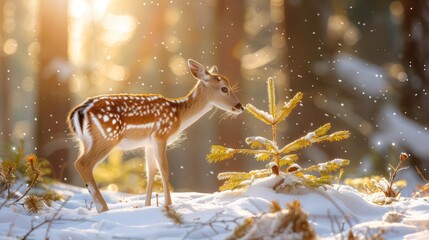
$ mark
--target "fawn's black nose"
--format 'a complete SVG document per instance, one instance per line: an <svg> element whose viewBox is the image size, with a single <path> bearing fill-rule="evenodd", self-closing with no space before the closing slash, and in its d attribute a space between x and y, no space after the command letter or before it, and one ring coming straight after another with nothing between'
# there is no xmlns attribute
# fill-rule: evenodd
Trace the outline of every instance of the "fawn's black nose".
<svg viewBox="0 0 429 240"><path fill-rule="evenodd" d="M241 103L238 103L238 104L234 106L232 110L234 111L235 110L239 110L244 111L244 108Z"/></svg>

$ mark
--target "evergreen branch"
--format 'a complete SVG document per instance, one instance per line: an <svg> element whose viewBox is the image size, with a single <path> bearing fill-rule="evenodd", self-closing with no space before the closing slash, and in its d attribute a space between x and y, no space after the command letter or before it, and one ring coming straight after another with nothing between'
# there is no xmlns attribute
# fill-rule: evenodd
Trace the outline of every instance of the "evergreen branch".
<svg viewBox="0 0 429 240"><path fill-rule="evenodd" d="M238 178L247 179L250 175L251 177L250 173L244 172L222 172L217 175L218 180L227 180L233 178Z"/></svg>
<svg viewBox="0 0 429 240"><path fill-rule="evenodd" d="M306 173L308 171L314 171L319 172L323 175L325 175L327 173L338 171L340 169L348 165L349 165L350 161L346 159L336 159L326 162L317 164L309 167L305 169Z"/></svg>
<svg viewBox="0 0 429 240"><path fill-rule="evenodd" d="M315 130L317 131L307 133L306 135L288 144L279 151L282 154L286 154L309 146L313 143L317 143L325 141L334 142L334 141L338 141L346 139L350 137L350 132L348 131L338 131L333 133L329 135L324 135L331 127L332 126L328 123L324 125Z"/></svg>
<svg viewBox="0 0 429 240"><path fill-rule="evenodd" d="M235 152L235 149L226 148L226 147L219 145L213 145L211 148L211 152L208 154L206 158L207 158L208 162L212 163L213 162L217 162L232 158Z"/></svg>
<svg viewBox="0 0 429 240"><path fill-rule="evenodd" d="M245 149L235 149L235 152L238 153L248 155L253 155L262 153L273 154L273 153L267 150Z"/></svg>
<svg viewBox="0 0 429 240"><path fill-rule="evenodd" d="M317 129L316 130L315 132L314 132L317 137L324 135L326 135L329 130L331 129L331 124L329 123L327 123L323 125Z"/></svg>
<svg viewBox="0 0 429 240"><path fill-rule="evenodd" d="M26 196L35 185L37 181L38 180L40 175L39 174L41 173L37 172L36 172L34 177L31 182L29 186L21 197L20 197L13 202L8 205L9 206L10 206L17 203Z"/></svg>
<svg viewBox="0 0 429 240"><path fill-rule="evenodd" d="M275 91L275 87L273 79L270 76L267 81L267 86L269 101L269 109L271 116L275 119L277 114L276 112Z"/></svg>
<svg viewBox="0 0 429 240"><path fill-rule="evenodd" d="M38 196L31 194L24 200L24 205L28 210L28 211L32 213L36 213L41 211L43 207L43 202Z"/></svg>
<svg viewBox="0 0 429 240"><path fill-rule="evenodd" d="M255 154L255 159L259 161L266 161L270 159L273 154L271 153L267 153L263 152L261 153Z"/></svg>
<svg viewBox="0 0 429 240"><path fill-rule="evenodd" d="M330 124L326 124L315 130L317 131L307 133L306 135L288 144L280 150L281 155L282 154L286 154L309 146L313 144L311 143L317 142L317 141L319 134L323 134L324 131L328 131L330 127Z"/></svg>
<svg viewBox="0 0 429 240"><path fill-rule="evenodd" d="M311 188L317 188L326 185L331 185L335 179L335 177L331 175L323 175L319 177L312 175L303 175L303 181L302 179L303 184Z"/></svg>
<svg viewBox="0 0 429 240"><path fill-rule="evenodd" d="M277 116L274 121L276 124L282 122L293 110L296 106L301 100L303 96L303 93L299 92L291 99L291 100L284 104L284 106L282 107L280 115Z"/></svg>
<svg viewBox="0 0 429 240"><path fill-rule="evenodd" d="M254 137L250 137L246 138L245 142L253 149L261 148L265 146L266 142L269 141L269 140L263 137L255 136Z"/></svg>
<svg viewBox="0 0 429 240"><path fill-rule="evenodd" d="M223 172L218 175L218 179L221 180L225 180L224 184L218 188L222 191L227 190L231 190L245 188L249 185L253 179L253 178L252 174L244 172Z"/></svg>
<svg viewBox="0 0 429 240"><path fill-rule="evenodd" d="M15 192L11 192L9 187L8 192L8 194L7 192L6 198L0 205L0 209L2 209L9 201L10 200L11 200L13 196L17 195L17 194L24 185L24 183L22 183L13 191Z"/></svg>
<svg viewBox="0 0 429 240"><path fill-rule="evenodd" d="M266 169L262 169L264 170L256 170L248 172L224 172L219 174L218 177L219 180L225 180L224 184L219 188L221 191L228 190L240 189L248 187L253 181L256 178L263 178L268 176L272 174L271 173L270 171Z"/></svg>
<svg viewBox="0 0 429 240"><path fill-rule="evenodd" d="M272 115L264 111L258 109L252 105L251 104L247 104L246 106L246 110L256 118L261 121L268 125L272 125L274 121Z"/></svg>
<svg viewBox="0 0 429 240"><path fill-rule="evenodd" d="M247 187L247 185L243 185L242 182L243 181L236 181L228 180L224 182L219 188L220 191L233 190L239 189L243 189Z"/></svg>
<svg viewBox="0 0 429 240"><path fill-rule="evenodd" d="M15 184L17 180L17 176L15 174L16 167L15 163L8 160L4 160L0 165L0 182L2 182L2 187L0 190L0 194L7 190L7 194L10 195L10 191L11 187Z"/></svg>
<svg viewBox="0 0 429 240"><path fill-rule="evenodd" d="M241 154L247 155L268 154L275 154L267 150L251 149L239 149L227 148L223 146L219 145L213 145L211 148L211 152L206 157L209 163L217 162L232 158L236 153Z"/></svg>
<svg viewBox="0 0 429 240"><path fill-rule="evenodd" d="M288 166L292 165L294 163L298 160L298 155L296 154L288 154L290 155L286 155L281 158L280 159L279 164L280 166L278 167L286 166L284 165Z"/></svg>
<svg viewBox="0 0 429 240"><path fill-rule="evenodd" d="M283 147L280 151L281 154L287 154L291 152L296 151L303 148L310 146L313 143L305 136L300 138L299 138Z"/></svg>
<svg viewBox="0 0 429 240"><path fill-rule="evenodd" d="M23 195L10 204L8 205L10 206L17 203L26 196L35 185L38 182L42 181L43 174L44 173L40 171L39 165L40 167L40 163L38 160L37 156L34 154L29 154L26 158L26 168L27 166L26 174L30 177L31 181L30 185L29 186L26 190Z"/></svg>
<svg viewBox="0 0 429 240"><path fill-rule="evenodd" d="M245 140L247 144L251 146L252 149L265 147L267 150L272 152L277 153L278 151L278 149L275 143L274 142L263 137L257 136L252 136L254 137L249 137Z"/></svg>
<svg viewBox="0 0 429 240"><path fill-rule="evenodd" d="M244 180L249 179L249 177L257 177L261 175L263 175L270 174L269 170L265 169L261 169L263 170L255 170L248 172L223 172L218 174L218 179L221 180L232 179L230 178L240 179L240 178Z"/></svg>
<svg viewBox="0 0 429 240"><path fill-rule="evenodd" d="M331 142L344 140L350 137L350 132L348 131L342 130L344 131L338 131L333 133L329 135L326 135L316 138L314 142L320 143L319 142L327 141Z"/></svg>

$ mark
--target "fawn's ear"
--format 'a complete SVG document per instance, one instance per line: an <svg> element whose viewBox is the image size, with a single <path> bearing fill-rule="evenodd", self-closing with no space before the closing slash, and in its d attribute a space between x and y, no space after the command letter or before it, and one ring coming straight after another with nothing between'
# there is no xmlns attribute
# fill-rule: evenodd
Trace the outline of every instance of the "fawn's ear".
<svg viewBox="0 0 429 240"><path fill-rule="evenodd" d="M195 78L204 82L205 83L207 83L210 78L210 74L205 69L205 67L196 61L192 59L188 59L188 65L190 70L192 74Z"/></svg>
<svg viewBox="0 0 429 240"><path fill-rule="evenodd" d="M210 74L211 73L219 74L217 66L213 65L209 70Z"/></svg>

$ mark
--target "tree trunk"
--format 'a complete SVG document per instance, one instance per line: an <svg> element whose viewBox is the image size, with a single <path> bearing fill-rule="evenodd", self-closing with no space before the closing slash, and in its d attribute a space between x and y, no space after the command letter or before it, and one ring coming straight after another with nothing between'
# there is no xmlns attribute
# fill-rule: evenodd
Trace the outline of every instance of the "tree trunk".
<svg viewBox="0 0 429 240"><path fill-rule="evenodd" d="M9 82L7 78L7 67L6 58L2 52L0 55L0 117L1 115L0 122L0 146L3 146L8 142L7 135L11 133L8 119L10 118L8 102L9 93ZM0 46L3 46L4 40L1 33L0 36ZM4 1L0 5L0 13L4 13L3 12ZM0 15L0 26L3 26L3 15Z"/></svg>
<svg viewBox="0 0 429 240"><path fill-rule="evenodd" d="M429 90L429 45L427 41L429 37L429 8L429 4L426 0L404 1L403 0L404 17L403 27L404 33L404 51L403 64L409 80L403 85L401 95L402 96L401 107L402 111L407 113L408 117L422 124L428 125L429 121L428 111L429 113L429 99L427 91Z"/></svg>
<svg viewBox="0 0 429 240"><path fill-rule="evenodd" d="M54 177L58 178L63 177L64 168L67 167L68 149L67 137L68 129L65 122L67 114L70 109L70 101L67 83L68 73L70 69L68 62L68 42L67 12L68 0L44 0L40 2L40 45L41 49L39 59L38 88L37 106L38 104L37 148L38 156L46 158L52 163L54 172Z"/></svg>
<svg viewBox="0 0 429 240"><path fill-rule="evenodd" d="M1 115L0 122L0 146L2 147L9 143L10 145L9 138L11 134L10 117L11 117L9 104L9 93L10 91L9 86L9 82L7 74L7 62L5 57L1 56L0 59L0 117Z"/></svg>
<svg viewBox="0 0 429 240"><path fill-rule="evenodd" d="M400 88L401 94L401 100L400 104L401 112L405 113L407 117L425 126L429 125L429 98L428 94L429 86L429 45L427 41L429 37L429 3L424 0L406 1L402 1L404 12L403 31L404 41L403 54L403 58L402 62L407 75L407 79ZM411 164L419 166L421 169L425 169L429 166L427 162L427 157L421 158L412 152Z"/></svg>
<svg viewBox="0 0 429 240"><path fill-rule="evenodd" d="M234 1L222 0L217 2L215 30L214 28L216 42L215 43L218 48L215 56L217 57L216 62L219 69L220 73L228 77L232 85L237 84L245 84L241 81L243 78L241 72L241 61L238 53L241 44L244 40L244 31L243 33L245 5L243 0ZM234 119L227 119L215 125L217 127L218 139L216 144L224 144L227 146L238 146L243 137L242 129L239 124L240 118ZM231 160L216 164L219 172L235 169L235 170L242 169L243 165L246 161L238 160L237 161ZM242 90L241 95L246 93ZM240 96L241 99L246 96Z"/></svg>

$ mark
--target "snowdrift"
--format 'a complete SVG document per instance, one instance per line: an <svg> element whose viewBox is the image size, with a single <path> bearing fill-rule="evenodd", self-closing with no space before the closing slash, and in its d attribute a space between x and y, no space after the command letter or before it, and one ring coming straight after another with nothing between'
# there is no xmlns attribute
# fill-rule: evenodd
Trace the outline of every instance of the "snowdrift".
<svg viewBox="0 0 429 240"><path fill-rule="evenodd" d="M20 205L5 206L0 209L0 235L5 236L1 239L26 237L30 239L185 239L225 239L232 236L234 230L248 217L256 217L260 222L258 231L253 231L253 235L244 238L287 239L300 239L299 234L268 234L270 226L276 225L276 219L266 215L275 200L283 207L295 200L300 201L303 211L308 214L308 219L319 239L345 239L350 229L358 239L364 239L379 235L386 239L427 239L429 235L429 198L402 198L388 205L377 205L368 201L364 195L349 186L338 185L312 190L300 187L291 193L276 193L271 187L278 177L272 176L258 181L246 190L218 192L211 194L190 192L174 193L172 211L169 215L163 206L144 207L144 196L109 192L102 192L111 210L100 214L90 204L91 198L86 189L64 184L53 184L54 189L69 199L64 202L55 202L52 207L45 207L41 213L31 214ZM172 214L179 218L181 223L175 223ZM158 201L163 204L164 199L160 194Z"/></svg>

